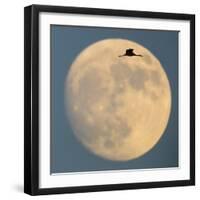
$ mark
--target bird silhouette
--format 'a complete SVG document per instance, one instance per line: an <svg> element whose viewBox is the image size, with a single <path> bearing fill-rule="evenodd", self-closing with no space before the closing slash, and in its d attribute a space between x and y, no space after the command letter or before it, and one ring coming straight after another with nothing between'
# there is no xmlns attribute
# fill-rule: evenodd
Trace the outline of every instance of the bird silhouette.
<svg viewBox="0 0 200 200"><path fill-rule="evenodd" d="M134 51L134 49L130 48L126 50L125 54L119 56L119 57L128 56L137 56L141 57L143 56L139 54L135 54Z"/></svg>

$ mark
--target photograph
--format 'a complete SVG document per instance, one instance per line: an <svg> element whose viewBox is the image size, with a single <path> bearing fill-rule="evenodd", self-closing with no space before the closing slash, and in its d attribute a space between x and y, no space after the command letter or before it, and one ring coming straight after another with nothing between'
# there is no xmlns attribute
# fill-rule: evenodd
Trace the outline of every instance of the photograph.
<svg viewBox="0 0 200 200"><path fill-rule="evenodd" d="M87 27L51 25L51 173L80 172L88 172L92 171L159 168L178 167L178 44L178 31L161 31Z"/></svg>

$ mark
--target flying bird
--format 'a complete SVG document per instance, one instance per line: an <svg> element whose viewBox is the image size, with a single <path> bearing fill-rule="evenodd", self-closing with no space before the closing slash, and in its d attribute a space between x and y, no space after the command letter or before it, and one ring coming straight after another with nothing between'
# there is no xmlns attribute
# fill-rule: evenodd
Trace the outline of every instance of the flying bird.
<svg viewBox="0 0 200 200"><path fill-rule="evenodd" d="M143 56L139 54L135 54L134 51L134 49L130 48L126 50L125 54L119 56L119 57L128 56L137 56L141 57Z"/></svg>

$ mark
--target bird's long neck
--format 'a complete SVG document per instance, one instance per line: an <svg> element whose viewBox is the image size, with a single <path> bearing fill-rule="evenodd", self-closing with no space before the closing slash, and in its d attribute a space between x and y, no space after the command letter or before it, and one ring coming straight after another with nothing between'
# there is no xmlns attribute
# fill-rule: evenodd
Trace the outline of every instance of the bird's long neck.
<svg viewBox="0 0 200 200"><path fill-rule="evenodd" d="M144 57L142 55L138 54L139 55L135 55L135 56Z"/></svg>

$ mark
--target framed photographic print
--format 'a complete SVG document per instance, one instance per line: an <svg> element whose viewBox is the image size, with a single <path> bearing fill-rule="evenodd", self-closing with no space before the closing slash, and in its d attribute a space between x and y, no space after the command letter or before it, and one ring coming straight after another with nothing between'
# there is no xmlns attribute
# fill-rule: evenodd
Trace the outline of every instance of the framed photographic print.
<svg viewBox="0 0 200 200"><path fill-rule="evenodd" d="M132 11L89 8L33 5L25 8L25 100L24 163L24 192L32 195L117 190L191 185L195 185L195 16L190 14L184 14Z"/></svg>

